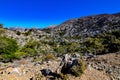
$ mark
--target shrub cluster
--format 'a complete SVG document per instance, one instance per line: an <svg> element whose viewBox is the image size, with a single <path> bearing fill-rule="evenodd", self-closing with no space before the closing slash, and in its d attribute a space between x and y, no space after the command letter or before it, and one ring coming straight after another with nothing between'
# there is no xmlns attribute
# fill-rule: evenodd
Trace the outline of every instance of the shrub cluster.
<svg viewBox="0 0 120 80"><path fill-rule="evenodd" d="M19 49L19 48L16 41L10 38L4 37L0 37L0 54L1 58L0 56L1 60L4 60L8 61L12 59L14 59L18 57L19 56L14 53Z"/></svg>

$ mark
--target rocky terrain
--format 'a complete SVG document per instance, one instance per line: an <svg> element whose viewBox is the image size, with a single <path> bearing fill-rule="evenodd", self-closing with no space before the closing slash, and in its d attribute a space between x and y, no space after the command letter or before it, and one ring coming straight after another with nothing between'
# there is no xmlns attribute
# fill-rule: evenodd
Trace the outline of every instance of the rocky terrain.
<svg viewBox="0 0 120 80"><path fill-rule="evenodd" d="M66 37L79 36L85 37L90 36L94 37L95 36L98 34L103 34L104 32L104 34L109 31L111 32L112 31L120 30L120 13L116 13L118 14L107 14L95 15L91 16L83 17L76 19L69 20L61 24L56 27L52 28L49 28L49 31L53 31L53 32L55 35L58 34L58 36ZM44 32L44 29L43 30Z"/></svg>
<svg viewBox="0 0 120 80"><path fill-rule="evenodd" d="M0 72L0 80L47 80L45 79L49 80L50 79L55 80L54 76L50 75L52 76L44 76L41 71L41 70L45 69L49 69L53 71L51 72L55 72L56 70L59 66L61 59L59 58L56 60L40 62L40 61L35 62L34 63L33 58L29 58L31 59L25 59L14 61L14 63L9 63L5 66L6 65L2 66L1 65ZM76 77L69 75L69 76L67 80L119 80L120 78L120 62L119 64L120 58L120 52L116 53L114 53L102 55L100 55L94 58L95 57L91 58L88 58L87 61L89 64L87 68L81 76L82 77Z"/></svg>
<svg viewBox="0 0 120 80"><path fill-rule="evenodd" d="M39 29L29 29L13 28L9 29L3 28L3 24L0 24L0 80L120 80L120 26L120 13L115 13L117 14L107 14L95 15L84 17L69 20L57 26L50 26L49 28ZM71 59L64 59L68 61L66 62L61 60L63 60L63 58L66 54L71 55ZM77 62L74 62L77 58L73 58L74 54L77 54L78 58L77 59ZM62 61L64 64L63 64L60 69L60 65Z"/></svg>
<svg viewBox="0 0 120 80"><path fill-rule="evenodd" d="M95 69L101 71L103 71L108 74L106 75L109 75L110 79L113 80L119 80L120 78L120 61L119 63L120 59L120 52L116 52L118 53L112 53L104 55L99 55L98 57L91 59L89 59L91 66Z"/></svg>

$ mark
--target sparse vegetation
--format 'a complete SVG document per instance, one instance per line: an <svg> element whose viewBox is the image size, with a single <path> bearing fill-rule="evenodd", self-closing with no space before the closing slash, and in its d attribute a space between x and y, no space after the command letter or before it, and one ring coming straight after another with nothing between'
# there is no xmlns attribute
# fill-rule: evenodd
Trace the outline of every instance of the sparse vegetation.
<svg viewBox="0 0 120 80"><path fill-rule="evenodd" d="M30 30L24 33L25 36L29 36L31 34L32 30Z"/></svg>
<svg viewBox="0 0 120 80"><path fill-rule="evenodd" d="M84 57L89 56L89 54L99 55L108 53L112 53L120 51L120 16L112 15L97 15L95 16L86 17L79 19L71 20L66 22L62 24L57 27L51 29L51 28L41 30L37 29L29 29L11 30L5 29L3 28L3 24L0 24L0 61L3 62L11 62L16 59L31 58L33 59L34 65L40 65L43 63L36 63L38 62L47 61L51 60L56 60L57 57L61 58L64 54L69 54L74 55L72 54L77 53L81 55L84 55ZM81 76L81 75L87 67L87 66L86 62L80 59L78 62L78 64L74 66L70 69L71 68L67 69L71 72L69 73L71 76L71 74L77 77ZM67 80L68 78L68 74L67 74L60 73L59 75L61 76L62 80ZM41 78L41 75L39 74L38 73L38 77ZM101 63L97 62L100 64L104 64L105 63ZM107 65L107 62L103 60L104 61ZM23 61L22 63L25 63L26 61L25 62ZM19 47L18 45L19 43Z"/></svg>
<svg viewBox="0 0 120 80"><path fill-rule="evenodd" d="M36 56L38 54L37 51L39 47L39 43L36 41L31 40L31 41L28 42L21 50L22 52L27 53L27 56Z"/></svg>
<svg viewBox="0 0 120 80"><path fill-rule="evenodd" d="M49 53L47 55L43 56L42 62L43 61L54 60L55 58L55 56L53 54Z"/></svg>

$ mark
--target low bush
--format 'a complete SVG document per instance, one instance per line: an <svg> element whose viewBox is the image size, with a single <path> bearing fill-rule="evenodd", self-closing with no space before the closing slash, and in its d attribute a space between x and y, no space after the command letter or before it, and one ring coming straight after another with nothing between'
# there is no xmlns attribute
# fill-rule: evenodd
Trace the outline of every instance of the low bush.
<svg viewBox="0 0 120 80"><path fill-rule="evenodd" d="M16 51L18 52L13 53L15 54L17 59L20 59L27 56L28 55L24 52Z"/></svg>
<svg viewBox="0 0 120 80"><path fill-rule="evenodd" d="M18 50L18 46L16 41L12 39L4 37L0 37L0 54L10 54L14 53Z"/></svg>
<svg viewBox="0 0 120 80"><path fill-rule="evenodd" d="M36 52L38 52L40 47L40 43L36 41L31 40L31 41L28 42L20 51L25 53L29 56L35 56L39 53Z"/></svg>
<svg viewBox="0 0 120 80"><path fill-rule="evenodd" d="M87 66L86 62L80 59L79 58L78 63L77 65L72 67L71 72L74 76L78 77L82 75L80 74L83 74L84 70L88 67Z"/></svg>
<svg viewBox="0 0 120 80"><path fill-rule="evenodd" d="M31 31L28 31L24 33L25 36L29 36L31 33Z"/></svg>
<svg viewBox="0 0 120 80"><path fill-rule="evenodd" d="M21 32L17 31L16 33L17 35L21 35Z"/></svg>
<svg viewBox="0 0 120 80"><path fill-rule="evenodd" d="M13 39L5 37L0 37L0 54L1 58L0 56L1 61L5 61L6 62L14 60L12 59L17 59L18 57L19 56L14 53L19 49L19 48L16 41Z"/></svg>
<svg viewBox="0 0 120 80"><path fill-rule="evenodd" d="M31 48L27 48L25 47L20 51L26 53L27 56L36 56L37 54L36 50Z"/></svg>
<svg viewBox="0 0 120 80"><path fill-rule="evenodd" d="M49 53L43 57L42 61L54 60L55 58L55 56L53 54Z"/></svg>

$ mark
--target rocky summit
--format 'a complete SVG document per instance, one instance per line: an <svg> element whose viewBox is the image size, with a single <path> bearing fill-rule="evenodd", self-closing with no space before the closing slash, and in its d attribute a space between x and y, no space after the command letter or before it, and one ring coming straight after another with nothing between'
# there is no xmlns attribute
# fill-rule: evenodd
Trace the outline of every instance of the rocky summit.
<svg viewBox="0 0 120 80"><path fill-rule="evenodd" d="M95 15L68 20L61 24L56 26L51 26L47 28L41 29L33 28L29 29L19 28L9 28L11 29L4 28L4 25L0 24L0 80L120 80L120 13L115 13L117 14L105 14Z"/></svg>

